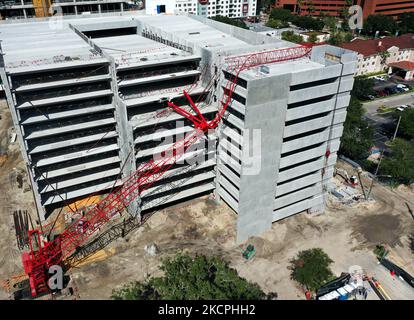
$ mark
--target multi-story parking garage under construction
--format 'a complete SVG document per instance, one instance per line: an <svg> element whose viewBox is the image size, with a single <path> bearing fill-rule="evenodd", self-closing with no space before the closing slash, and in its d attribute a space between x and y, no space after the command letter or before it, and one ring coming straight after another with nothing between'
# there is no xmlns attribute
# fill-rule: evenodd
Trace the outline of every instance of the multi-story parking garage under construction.
<svg viewBox="0 0 414 320"><path fill-rule="evenodd" d="M7 23L0 26L2 52L0 72L22 152L29 174L41 219L45 219L55 209L82 199L103 195L122 188L137 171L148 171L152 178L136 187L136 191L120 195L128 198L127 209L133 215L143 216L156 208L210 193L218 201L223 201L237 213L237 239L241 241L270 229L271 223L298 213L324 210L326 184L332 175L350 97L356 65L356 53L328 45L305 47L195 16L147 16L135 14L125 14L120 16L69 18L53 22L47 21ZM201 128L203 135L197 133L178 160L168 154L169 148Z"/></svg>

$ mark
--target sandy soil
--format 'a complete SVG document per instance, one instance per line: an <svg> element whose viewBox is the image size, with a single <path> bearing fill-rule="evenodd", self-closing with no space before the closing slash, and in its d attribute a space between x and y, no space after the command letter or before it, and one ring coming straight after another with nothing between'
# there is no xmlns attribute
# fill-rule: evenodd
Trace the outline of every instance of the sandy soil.
<svg viewBox="0 0 414 320"><path fill-rule="evenodd" d="M258 249L253 261L245 261L241 256L239 247L235 243L235 232L236 216L225 204L214 206L209 199L202 199L156 213L143 228L136 231L127 237L127 241L119 240L111 246L116 250L103 261L83 266L73 271L82 298L91 299L108 298L113 288L127 281L142 280L149 275L159 275L159 263L162 258L172 255L181 250L194 254L220 255L245 278L260 285L267 292L277 292L280 299L304 299L304 293L290 278L289 261L301 250L317 247L323 248L334 261L331 269L338 276L343 272L347 272L350 266L359 265L370 275L380 280L393 299L414 299L414 289L405 287L401 288L391 281L388 274L383 267L379 266L372 251L378 243L386 244L391 250L390 258L408 271L414 274L413 256L408 247L408 234L414 231L414 223L405 205L405 201L412 205L413 193L410 189L393 190L374 184L373 195L375 202L357 204L351 207L347 206L329 205L325 213L317 215L300 214L274 224L271 230L259 237L252 237L249 241ZM154 242L160 248L160 253L154 257L147 255L143 246ZM338 164L352 171L343 162Z"/></svg>
<svg viewBox="0 0 414 320"><path fill-rule="evenodd" d="M5 101L0 101L0 157L3 161L0 161L0 281L6 279L12 275L21 274L23 271L21 264L21 253L18 249L15 235L13 219L12 215L14 210L28 210L33 217L33 222L36 226L36 213L31 190L26 178L25 165L21 157L18 142L11 143L12 130L12 119ZM0 288L0 299L4 299L8 297L8 293ZM18 176L23 177L23 184L20 189L17 181Z"/></svg>
<svg viewBox="0 0 414 320"><path fill-rule="evenodd" d="M229 262L243 277L258 284L267 292L277 292L280 299L304 299L304 294L300 287L290 279L289 261L301 250L320 246L334 261L331 269L338 276L352 265L361 265L369 275L377 276L394 299L414 299L414 290L405 288L401 289L387 277L387 273L377 264L372 250L379 242L391 247L390 259L414 274L413 256L408 247L408 235L414 231L414 222L407 209L406 202L414 209L414 192L405 186L394 190L374 183L373 194L375 201L349 206L335 204L330 201L325 213L310 215L303 213L273 224L272 229L259 237L252 237L248 242L255 245L257 252L252 261L245 261L241 255L241 249L235 242L236 214L224 204L217 205L206 197L182 204L157 212L140 228L133 231L124 238L117 239L79 266L72 268L70 275L81 299L108 299L113 289L127 282L144 279L150 275L160 275L159 267L161 259L176 254L179 250L195 254L219 255ZM3 102L0 106L0 155L7 155L0 167L0 280L22 273L20 254L16 245L12 215L13 209L29 210L35 218L32 196L25 180L22 188L17 188L16 174L24 174L24 165L19 154L18 143L9 144L11 120ZM157 244L160 252L153 257L144 250L146 244ZM0 299L7 299L9 294L0 287ZM352 169L340 161L339 166L344 167L351 173ZM364 179L365 185L370 181Z"/></svg>

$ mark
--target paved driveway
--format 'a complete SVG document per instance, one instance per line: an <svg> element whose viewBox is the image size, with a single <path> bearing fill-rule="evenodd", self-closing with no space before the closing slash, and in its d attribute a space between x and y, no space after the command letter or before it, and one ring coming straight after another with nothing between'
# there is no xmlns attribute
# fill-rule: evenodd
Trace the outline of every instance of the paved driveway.
<svg viewBox="0 0 414 320"><path fill-rule="evenodd" d="M366 102L363 104L367 112L367 114L372 115L377 113L377 109L381 106L392 107L396 107L400 105L406 104L410 104L414 105L414 95L413 91L408 93L394 96L386 97Z"/></svg>
<svg viewBox="0 0 414 320"><path fill-rule="evenodd" d="M408 104L414 105L414 94L412 93L405 94L387 97L381 99L365 102L363 105L366 110L366 115L365 113L364 118L374 129L374 135L373 139L375 145L381 149L388 150L388 148L384 143L392 138L394 129L396 125L396 122L391 113L378 114L377 109L382 106L391 107L398 107L399 105Z"/></svg>

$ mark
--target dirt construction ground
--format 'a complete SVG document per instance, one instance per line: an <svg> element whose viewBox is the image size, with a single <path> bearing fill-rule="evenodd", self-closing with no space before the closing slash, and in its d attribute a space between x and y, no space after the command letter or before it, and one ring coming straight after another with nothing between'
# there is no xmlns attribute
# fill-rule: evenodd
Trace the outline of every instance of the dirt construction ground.
<svg viewBox="0 0 414 320"><path fill-rule="evenodd" d="M221 256L245 278L260 285L265 292L277 292L279 299L304 299L303 290L290 278L289 261L301 250L320 246L334 261L331 269L338 276L352 265L359 265L370 275L378 278L392 299L414 299L414 289L398 279L394 280L384 268L378 264L372 250L379 242L391 247L390 259L414 275L413 253L409 250L408 235L414 232L414 221L407 208L406 203L414 209L414 191L404 187L394 190L374 183L373 194L375 201L348 206L335 204L329 201L327 210L322 214L310 215L303 213L273 224L272 229L259 237L253 237L248 241L256 246L257 253L250 262L242 258L239 246L235 242L236 214L223 203L219 205L207 198L202 198L157 212L141 227L131 232L125 237L116 240L82 264L72 269L71 274L80 299L109 299L112 290L122 284L135 280L142 280L149 275L160 275L159 266L161 258L173 255L180 250L192 253ZM23 272L20 260L21 252L17 249L11 212L16 209L29 210L36 217L31 193L24 176L24 165L20 156L17 141L10 144L11 124L10 116L4 103L0 106L0 154L1 158L0 165L0 281ZM144 250L145 245L155 243L160 251L153 257ZM9 293L0 286L0 299L9 299ZM23 185L19 188L17 175L23 175ZM337 163L351 172L351 167L343 163Z"/></svg>

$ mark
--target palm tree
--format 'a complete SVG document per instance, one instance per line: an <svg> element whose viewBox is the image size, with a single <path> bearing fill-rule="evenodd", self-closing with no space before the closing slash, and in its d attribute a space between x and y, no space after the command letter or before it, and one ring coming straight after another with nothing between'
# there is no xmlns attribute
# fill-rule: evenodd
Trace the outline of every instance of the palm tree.
<svg viewBox="0 0 414 320"><path fill-rule="evenodd" d="M308 5L308 10L310 13L314 13L316 11L315 8L315 7L312 1L310 1Z"/></svg>
<svg viewBox="0 0 414 320"><path fill-rule="evenodd" d="M303 3L303 1L301 0L297 0L297 3L296 12L299 13L301 12L301 7Z"/></svg>
<svg viewBox="0 0 414 320"><path fill-rule="evenodd" d="M381 63L385 68L386 61L389 56L390 58L390 55L389 51L385 50L383 52L382 50L379 54L381 58Z"/></svg>

